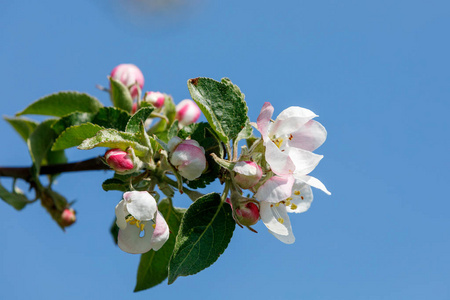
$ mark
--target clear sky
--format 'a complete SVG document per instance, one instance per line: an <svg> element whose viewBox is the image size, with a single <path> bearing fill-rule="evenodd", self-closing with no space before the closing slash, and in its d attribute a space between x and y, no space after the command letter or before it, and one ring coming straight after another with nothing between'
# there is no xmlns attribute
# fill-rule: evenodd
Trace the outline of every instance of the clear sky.
<svg viewBox="0 0 450 300"><path fill-rule="evenodd" d="M76 90L90 93L109 106L108 96L95 88L95 84L107 84L106 76L118 63L135 63L143 71L146 81L144 89L171 93L177 102L189 97L186 81L194 77L230 78L246 94L250 119L254 122L265 100L273 103L276 114L293 105L309 108L319 115L318 120L328 129L328 141L315 152L325 156L312 175L322 180L333 194L329 196L315 189L315 201L307 213L291 216L297 243L286 246L269 234L263 224L257 224L258 235L237 227L229 247L213 266L194 276L180 278L171 286L162 284L150 290L133 294L139 256L124 253L114 246L109 230L121 192L103 192L100 185L112 172L88 172L61 176L54 188L76 202L78 221L63 234L39 204L31 205L19 212L0 201L0 299L230 299L450 299L450 203L447 190L449 184L450 40L450 4L446 1L349 1L266 1L182 1L183 8L158 14L143 10L133 15L111 4L119 1L82 0L76 1L4 1L0 6L0 114L11 116L42 96L61 90ZM0 166L25 166L30 164L27 147L3 119L0 124ZM89 158L105 151L82 151L73 149L67 152L70 161ZM175 205L186 206L189 202L183 198L175 198ZM218 184L207 191L221 190ZM1 179L2 184L10 186L10 181Z"/></svg>

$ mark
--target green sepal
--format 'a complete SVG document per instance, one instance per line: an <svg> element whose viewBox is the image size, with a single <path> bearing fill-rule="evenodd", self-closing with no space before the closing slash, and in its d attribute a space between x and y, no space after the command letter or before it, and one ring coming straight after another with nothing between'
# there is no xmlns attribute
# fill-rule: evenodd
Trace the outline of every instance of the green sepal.
<svg viewBox="0 0 450 300"><path fill-rule="evenodd" d="M134 290L135 292L151 288L163 282L168 277L168 268L171 255L172 255L176 239L183 215L187 209L177 208L173 207L170 200L166 199L162 199L158 206L159 211L162 213L169 227L170 233L169 238L163 246L162 248L157 251L150 250L150 251L141 255L141 257L138 269L136 286Z"/></svg>
<svg viewBox="0 0 450 300"><path fill-rule="evenodd" d="M180 276L186 276L195 274L213 264L226 249L232 237L235 226L230 206L221 201L220 195L216 193L210 193L196 200L189 208L184 215L181 224L177 237L173 253L169 265L169 275L168 283L171 284Z"/></svg>
<svg viewBox="0 0 450 300"><path fill-rule="evenodd" d="M36 101L31 104L21 112L17 113L16 116L28 114L43 115L62 117L78 111L79 112L85 112L96 113L103 105L95 98L87 94L75 92L60 92L46 96Z"/></svg>

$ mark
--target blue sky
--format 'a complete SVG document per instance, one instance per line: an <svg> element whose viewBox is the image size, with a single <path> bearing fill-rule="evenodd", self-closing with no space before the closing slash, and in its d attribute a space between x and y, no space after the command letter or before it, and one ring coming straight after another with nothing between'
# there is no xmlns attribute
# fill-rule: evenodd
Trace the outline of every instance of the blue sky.
<svg viewBox="0 0 450 300"><path fill-rule="evenodd" d="M113 174L106 172L89 172L61 176L55 188L77 204L78 222L63 234L37 202L18 212L0 201L0 299L82 299L88 297L142 299L210 298L285 299L450 299L450 230L448 193L450 112L449 57L450 4L445 1L265 1L217 1L199 0L187 3L180 9L159 14L148 11L132 15L113 5L121 1L33 1L25 0L0 4L0 60L1 114L11 116L42 96L61 90L76 90L90 93L109 106L108 96L96 89L95 84L107 84L106 76L118 63L135 63L143 71L146 81L144 89L171 93L177 103L190 96L185 81L194 77L230 78L246 94L250 119L254 122L264 102L269 100L275 107L275 114L292 105L306 107L321 116L317 119L328 129L328 141L315 152L326 156L312 174L322 180L334 195L328 196L316 189L314 203L307 213L290 216L297 241L292 245L284 245L269 234L261 223L257 225L258 234L237 228L228 249L213 266L194 276L179 278L171 287L164 284L150 290L132 294L139 257L124 253L114 246L108 231L114 217L114 207L122 197L120 193L102 191L101 182ZM23 166L31 164L25 144L3 120L0 131L3 141L0 151L0 166ZM85 151L71 149L67 153L71 162L101 154L105 150ZM181 196L174 203L184 207L190 202ZM221 190L216 184L207 191ZM2 184L9 185L10 181L1 178Z"/></svg>

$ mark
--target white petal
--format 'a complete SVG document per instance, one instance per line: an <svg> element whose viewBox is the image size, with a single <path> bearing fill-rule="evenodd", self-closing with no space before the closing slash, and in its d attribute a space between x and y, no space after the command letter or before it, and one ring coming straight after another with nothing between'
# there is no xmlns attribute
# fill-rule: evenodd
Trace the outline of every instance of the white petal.
<svg viewBox="0 0 450 300"><path fill-rule="evenodd" d="M306 175L299 176L295 175L295 178L300 180L304 182L309 185L319 189L326 193L326 194L331 195L331 191L330 193L325 186L321 181L314 177Z"/></svg>
<svg viewBox="0 0 450 300"><path fill-rule="evenodd" d="M144 236L140 238L140 229L133 225L129 225L124 229L119 229L118 240L118 245L120 249L128 253L135 254L139 254L144 253L149 251L152 247L151 241L153 232L152 222L144 222L141 224L145 224L144 232Z"/></svg>
<svg viewBox="0 0 450 300"><path fill-rule="evenodd" d="M265 102L257 119L257 127L260 132L262 136L264 141L266 141L267 140L270 120L273 114L274 110L273 106L268 102Z"/></svg>
<svg viewBox="0 0 450 300"><path fill-rule="evenodd" d="M270 166L272 171L276 174L281 175L292 174L295 170L295 166L292 160L287 152L283 152L270 140L265 144L266 148L265 157L267 162Z"/></svg>
<svg viewBox="0 0 450 300"><path fill-rule="evenodd" d="M323 157L324 156L313 153L309 151L297 148L288 148L285 152L288 154L295 166L294 174L299 174L301 175L308 174L313 171Z"/></svg>
<svg viewBox="0 0 450 300"><path fill-rule="evenodd" d="M251 162L241 161L236 163L233 169L233 171L241 174L247 176L254 176L258 174L260 169L258 169L258 165L255 164L257 163Z"/></svg>
<svg viewBox="0 0 450 300"><path fill-rule="evenodd" d="M292 189L291 201L291 205L287 206L287 212L292 213L290 212L301 213L307 211L311 205L313 199L313 195L311 187L307 184L299 180L296 180Z"/></svg>
<svg viewBox="0 0 450 300"><path fill-rule="evenodd" d="M124 200L126 201L126 205L129 213L136 219L142 221L148 221L154 219L157 211L157 205L155 200L148 192L144 191L133 191L124 193Z"/></svg>
<svg viewBox="0 0 450 300"><path fill-rule="evenodd" d="M152 249L156 251L160 249L168 239L169 237L169 229L168 225L166 221L160 212L158 210L156 218L156 226L153 232L152 238L151 241L151 245Z"/></svg>
<svg viewBox="0 0 450 300"><path fill-rule="evenodd" d="M299 107L289 107L280 113L275 121L275 122L269 133L270 136L280 136L288 134L294 132L304 125L307 122L317 116L311 110Z"/></svg>
<svg viewBox="0 0 450 300"><path fill-rule="evenodd" d="M121 200L118 204L115 209L116 218L116 222L117 226L121 229L123 229L127 227L126 218L127 213L126 208L124 205L124 200Z"/></svg>
<svg viewBox="0 0 450 300"><path fill-rule="evenodd" d="M269 202L274 203L284 200L290 196L292 191L292 187L294 183L294 176L283 176L285 177L277 176L273 176L262 185L254 196L257 199L261 201L265 201Z"/></svg>
<svg viewBox="0 0 450 300"><path fill-rule="evenodd" d="M273 204L265 202L260 202L260 215L263 222L269 230L269 232L275 236L278 239L284 243L289 244L293 243L295 240L289 218L287 214L285 205L281 204L277 207Z"/></svg>
<svg viewBox="0 0 450 300"><path fill-rule="evenodd" d="M327 132L325 128L318 122L314 120L310 120L303 126L298 130L292 133L292 139L287 141L288 146L291 147L299 148L310 151L313 151L322 145L325 141L327 136Z"/></svg>

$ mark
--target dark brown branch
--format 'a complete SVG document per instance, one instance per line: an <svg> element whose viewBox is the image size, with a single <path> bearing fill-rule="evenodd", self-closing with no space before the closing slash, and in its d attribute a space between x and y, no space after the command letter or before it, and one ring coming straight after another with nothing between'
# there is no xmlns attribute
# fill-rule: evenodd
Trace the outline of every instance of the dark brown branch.
<svg viewBox="0 0 450 300"><path fill-rule="evenodd" d="M57 164L52 165L42 166L40 171L40 175L49 175L68 172L86 171L97 170L107 170L111 169L102 161L101 156L78 162L73 163ZM31 177L31 169L28 167L0 167L0 177L7 177L20 178L29 181Z"/></svg>

